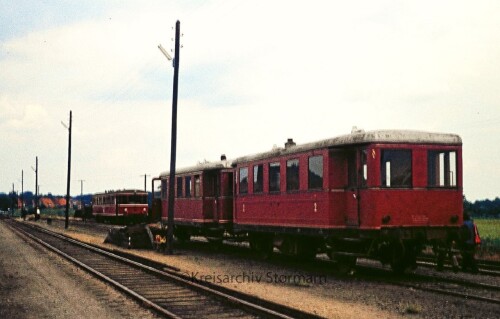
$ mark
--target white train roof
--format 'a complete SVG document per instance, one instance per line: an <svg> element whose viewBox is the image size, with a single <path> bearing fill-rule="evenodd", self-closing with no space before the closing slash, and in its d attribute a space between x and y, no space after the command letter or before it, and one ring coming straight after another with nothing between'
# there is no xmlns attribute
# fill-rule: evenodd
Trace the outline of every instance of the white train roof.
<svg viewBox="0 0 500 319"><path fill-rule="evenodd" d="M298 153L315 149L330 148L352 145L357 145L375 143L387 143L394 144L399 143L422 144L457 145L462 145L462 140L457 134L440 133L406 130L384 130L370 131L366 132L361 130L356 130L353 133L309 143L297 145L289 140L285 148L275 148L271 151L240 157L234 160L232 164L242 163L266 158Z"/></svg>
<svg viewBox="0 0 500 319"><path fill-rule="evenodd" d="M131 194L146 195L147 193L146 191L137 189L124 189L120 190L109 190L102 192L95 193L94 196L99 195L122 195L127 194L125 195Z"/></svg>
<svg viewBox="0 0 500 319"><path fill-rule="evenodd" d="M213 162L208 162L200 163L194 166L180 168L175 170L176 175L180 174L193 173L212 170L218 170L231 167L231 162L230 162L226 160L221 160L223 161ZM170 175L170 171L168 171L160 173L160 177L165 177Z"/></svg>
<svg viewBox="0 0 500 319"><path fill-rule="evenodd" d="M183 174L200 172L212 170L219 170L233 166L237 164L266 158L303 152L315 149L330 148L352 145L357 145L375 143L388 143L392 144L397 143L424 144L454 145L458 146L462 144L461 138L455 134L405 130L386 130L368 131L356 130L353 133L309 143L297 145L292 142L284 148L274 148L270 151L239 157L232 161L226 160L200 163L194 166L176 169L176 174ZM169 176L169 171L160 173L160 177L164 177Z"/></svg>

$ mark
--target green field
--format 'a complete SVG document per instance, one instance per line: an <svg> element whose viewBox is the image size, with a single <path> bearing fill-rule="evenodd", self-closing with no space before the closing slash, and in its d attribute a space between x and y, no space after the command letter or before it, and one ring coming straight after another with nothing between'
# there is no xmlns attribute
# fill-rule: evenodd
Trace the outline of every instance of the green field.
<svg viewBox="0 0 500 319"><path fill-rule="evenodd" d="M482 239L500 239L500 219L473 219L476 224L478 228L478 230Z"/></svg>
<svg viewBox="0 0 500 319"><path fill-rule="evenodd" d="M494 257L494 259L498 258L500 253L500 219L480 219L478 218L474 220L478 228L482 243L478 253L478 258L485 258Z"/></svg>

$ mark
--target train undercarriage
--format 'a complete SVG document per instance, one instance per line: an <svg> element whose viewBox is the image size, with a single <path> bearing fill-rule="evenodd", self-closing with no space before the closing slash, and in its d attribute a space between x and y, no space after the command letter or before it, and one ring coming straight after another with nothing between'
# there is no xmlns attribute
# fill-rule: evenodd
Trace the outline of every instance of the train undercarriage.
<svg viewBox="0 0 500 319"><path fill-rule="evenodd" d="M319 233L312 233L302 229L291 229L266 227L258 228L232 227L232 225L206 225L183 224L175 226L174 235L179 241L187 241L193 236L202 236L212 243L221 244L223 240L238 242L248 242L250 248L263 258L269 257L276 248L282 254L296 257L301 260L310 260L315 258L317 254L325 254L342 268L349 269L355 266L357 258L366 258L380 261L383 265L390 265L395 272L400 272L416 267L417 256L428 246L433 247L438 261L451 252L458 241L459 229L455 227L428 228L391 228L375 230L343 229Z"/></svg>

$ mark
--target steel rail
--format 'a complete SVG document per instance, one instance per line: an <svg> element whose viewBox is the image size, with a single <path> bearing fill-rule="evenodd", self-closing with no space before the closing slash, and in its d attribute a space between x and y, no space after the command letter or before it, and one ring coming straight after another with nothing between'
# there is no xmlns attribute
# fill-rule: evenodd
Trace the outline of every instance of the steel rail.
<svg viewBox="0 0 500 319"><path fill-rule="evenodd" d="M215 297L220 300L225 300L224 303L234 305L240 309L246 309L255 314L261 315L267 318L295 318L279 312L233 296L223 292L218 291L195 282L174 275L170 273L153 268L92 246L42 228L37 227L23 223L23 226L27 226L35 230L60 239L80 247L122 262L134 267L178 283L179 284ZM16 226L15 228L22 232L30 238L52 250L101 279L108 282L154 310L169 318L182 318L144 297L122 284L67 254ZM315 318L320 318L311 314L310 317ZM304 312L304 317L309 317Z"/></svg>
<svg viewBox="0 0 500 319"><path fill-rule="evenodd" d="M491 303L500 304L500 299L485 297L469 293L465 293L444 289L425 286L426 283L411 283L406 280L404 281L385 278L380 280L383 282L399 286L447 295ZM434 280L428 284L446 283L459 285L464 288L470 287L488 290L492 290L499 291L500 287L493 285L468 281L464 280L419 274L409 274L407 278L415 280ZM359 269L383 271L390 275L391 271L382 268L357 265L356 267Z"/></svg>
<svg viewBox="0 0 500 319"><path fill-rule="evenodd" d="M168 318L177 319L182 319L182 318L157 305L126 287L118 282L85 264L67 254L53 246L40 239L29 233L19 228L12 228L17 232L21 232L25 236L26 236L47 248L55 252L59 255L67 259L90 273L95 276L106 282L111 284L121 290L147 305L147 306L152 308L156 311Z"/></svg>

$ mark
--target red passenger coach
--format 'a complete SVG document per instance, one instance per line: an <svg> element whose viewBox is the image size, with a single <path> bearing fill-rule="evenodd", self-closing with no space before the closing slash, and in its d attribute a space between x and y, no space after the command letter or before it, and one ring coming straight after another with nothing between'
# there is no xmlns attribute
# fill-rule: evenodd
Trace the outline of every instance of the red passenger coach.
<svg viewBox="0 0 500 319"><path fill-rule="evenodd" d="M177 170L175 180L175 194L174 215L175 226L174 233L177 238L184 240L189 239L191 235L202 235L212 239L220 240L224 232L232 227L233 197L233 171L224 157L220 162L214 163L205 163L192 167ZM169 172L161 174L162 220L166 223L168 215L168 192Z"/></svg>
<svg viewBox="0 0 500 319"><path fill-rule="evenodd" d="M92 200L93 206L92 210L97 222L98 221L107 220L114 220L127 223L141 222L146 220L148 216L148 192L137 190L121 190L119 191L110 191L102 193L98 193L94 195Z"/></svg>
<svg viewBox="0 0 500 319"><path fill-rule="evenodd" d="M462 221L463 204L462 185L462 142L458 135L401 130L370 131L355 131L351 134L297 146L291 139L282 148L276 148L268 152L236 158L230 165L225 160L215 163L207 163L177 171L175 179L174 234L182 240L196 234L215 239L248 240L252 248L267 256L275 247L284 253L312 259L317 253L326 253L331 257L348 264L355 262L357 257L370 257L390 264L398 271L415 264L416 257L426 245L431 245L439 251L447 250L457 238ZM168 172L160 176L162 183L162 220L166 221L168 214Z"/></svg>
<svg viewBox="0 0 500 319"><path fill-rule="evenodd" d="M391 131L355 132L349 135L297 146L290 140L281 148L268 152L239 158L234 161L236 186L234 214L234 232L248 232L251 246L264 252L276 247L284 252L310 258L322 250L341 260L352 262L359 256L373 257L390 264L397 269L402 269L413 264L424 244L432 243L436 246L446 246L454 239L462 222L462 160L461 139L458 135L395 130Z"/></svg>

